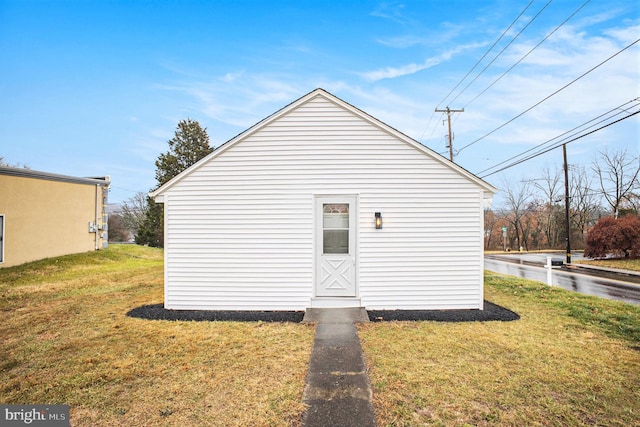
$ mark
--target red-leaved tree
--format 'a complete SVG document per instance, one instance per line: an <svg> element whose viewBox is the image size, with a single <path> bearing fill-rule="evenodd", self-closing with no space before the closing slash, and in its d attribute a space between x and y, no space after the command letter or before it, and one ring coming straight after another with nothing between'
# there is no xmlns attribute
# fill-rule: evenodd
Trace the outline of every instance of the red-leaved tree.
<svg viewBox="0 0 640 427"><path fill-rule="evenodd" d="M623 256L626 258L637 258L640 254L640 218L632 215L628 215L617 219L610 217L601 218L598 222L588 234L586 240L586 245L584 255L590 258L603 258L610 254L616 256Z"/></svg>

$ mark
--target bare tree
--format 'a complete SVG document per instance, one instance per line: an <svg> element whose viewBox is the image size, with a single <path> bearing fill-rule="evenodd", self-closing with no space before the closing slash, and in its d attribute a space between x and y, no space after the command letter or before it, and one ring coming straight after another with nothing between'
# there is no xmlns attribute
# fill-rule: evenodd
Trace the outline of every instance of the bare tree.
<svg viewBox="0 0 640 427"><path fill-rule="evenodd" d="M540 224L539 222L541 209L539 203L531 197L529 202L526 203L525 210L520 222L521 228L521 244L527 252L531 249L537 249L539 246Z"/></svg>
<svg viewBox="0 0 640 427"><path fill-rule="evenodd" d="M122 218L125 225L133 234L136 234L145 217L146 212L148 208L147 201L147 195L143 192L139 192L123 203L121 208Z"/></svg>
<svg viewBox="0 0 640 427"><path fill-rule="evenodd" d="M625 200L627 200L635 188L639 187L638 177L640 173L640 159L629 155L626 150L611 153L605 150L604 152L599 152L600 159L593 162L593 169L599 181L601 193L611 208L615 218L618 218L620 210Z"/></svg>
<svg viewBox="0 0 640 427"><path fill-rule="evenodd" d="M534 186L540 190L543 195L544 205L541 210L540 221L546 240L548 247L553 248L557 246L559 239L559 231L563 228L562 223L562 209L559 203L562 196L562 180L561 182L562 171L557 168L554 172L547 168L542 170L543 176L539 179L534 181Z"/></svg>
<svg viewBox="0 0 640 427"><path fill-rule="evenodd" d="M636 216L640 216L640 188L638 192L631 193L626 197L625 201L625 205L628 205L628 209L632 214Z"/></svg>
<svg viewBox="0 0 640 427"><path fill-rule="evenodd" d="M592 189L592 182L584 167L572 167L572 173L569 181L570 205L570 218L575 231L579 232L580 244L584 242L585 235L588 227L594 225L597 221L597 214L600 208L596 195Z"/></svg>
<svg viewBox="0 0 640 427"><path fill-rule="evenodd" d="M531 185L531 181L521 181L519 186L515 186L508 182L504 183L505 198L506 207L509 211L506 218L513 228L518 249L526 242L527 238L525 234L525 225L524 223L525 217L529 212L529 203L532 196Z"/></svg>
<svg viewBox="0 0 640 427"><path fill-rule="evenodd" d="M130 233L127 229L121 214L113 213L108 216L108 237L110 242L127 242L130 237Z"/></svg>
<svg viewBox="0 0 640 427"><path fill-rule="evenodd" d="M493 243L492 239L494 231L497 226L498 219L494 212L489 208L484 208L484 221L485 243L485 250L489 250Z"/></svg>
<svg viewBox="0 0 640 427"><path fill-rule="evenodd" d="M0 156L0 167L9 167L18 168L31 169L25 164L16 163L18 164L12 164L6 161L3 156Z"/></svg>

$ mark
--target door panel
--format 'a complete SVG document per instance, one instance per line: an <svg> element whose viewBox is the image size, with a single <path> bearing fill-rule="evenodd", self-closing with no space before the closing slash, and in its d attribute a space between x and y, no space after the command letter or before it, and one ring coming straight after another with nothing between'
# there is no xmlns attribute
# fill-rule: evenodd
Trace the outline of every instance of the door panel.
<svg viewBox="0 0 640 427"><path fill-rule="evenodd" d="M317 242L316 251L317 261L316 296L339 297L356 297L356 276L355 272L356 260L356 196L338 196L332 197L324 196L316 198L316 220Z"/></svg>

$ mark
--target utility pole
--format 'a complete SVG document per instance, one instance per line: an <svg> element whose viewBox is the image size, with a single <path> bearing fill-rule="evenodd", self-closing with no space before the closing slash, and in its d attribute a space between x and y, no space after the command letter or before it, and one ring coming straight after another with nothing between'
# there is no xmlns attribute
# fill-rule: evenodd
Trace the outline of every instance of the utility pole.
<svg viewBox="0 0 640 427"><path fill-rule="evenodd" d="M566 233L566 261L567 265L571 265L571 257L570 228L570 202L569 191L568 170L567 155L566 148L566 144L562 144L563 152L564 175L565 183L564 181L565 191L565 211Z"/></svg>
<svg viewBox="0 0 640 427"><path fill-rule="evenodd" d="M450 161L454 162L453 161L453 137L451 127L451 113L460 112L464 112L464 108L459 110L454 110L450 109L447 105L446 109L442 110L436 108L434 112L446 112L447 115L448 127L449 151L450 155Z"/></svg>

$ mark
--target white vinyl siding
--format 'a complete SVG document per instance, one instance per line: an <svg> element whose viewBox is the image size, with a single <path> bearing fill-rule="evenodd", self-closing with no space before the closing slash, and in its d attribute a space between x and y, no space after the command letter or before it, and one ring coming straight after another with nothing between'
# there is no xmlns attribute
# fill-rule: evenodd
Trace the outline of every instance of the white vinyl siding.
<svg viewBox="0 0 640 427"><path fill-rule="evenodd" d="M190 171L162 194L165 205L165 304L167 308L251 310L302 310L309 307L314 285L314 195L350 194L359 196L359 296L366 307L371 309L482 308L482 188L475 182L388 131L322 96L318 96L260 127ZM381 231L374 228L374 214L381 211L384 223Z"/></svg>
<svg viewBox="0 0 640 427"><path fill-rule="evenodd" d="M309 292L299 285L312 282L312 201L310 197L306 204L277 197L272 198L244 192L238 188L236 195L207 192L202 195L190 194L171 194L166 201L166 219L165 251L167 251L165 304L170 308L190 308L244 310L256 309L269 310L283 310L300 309L310 298Z"/></svg>

